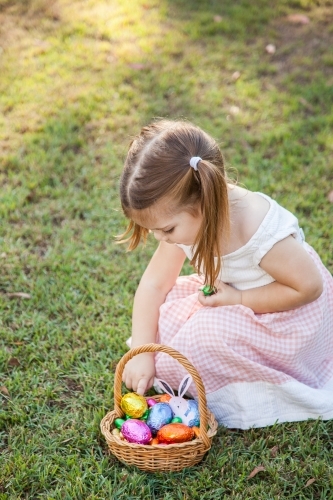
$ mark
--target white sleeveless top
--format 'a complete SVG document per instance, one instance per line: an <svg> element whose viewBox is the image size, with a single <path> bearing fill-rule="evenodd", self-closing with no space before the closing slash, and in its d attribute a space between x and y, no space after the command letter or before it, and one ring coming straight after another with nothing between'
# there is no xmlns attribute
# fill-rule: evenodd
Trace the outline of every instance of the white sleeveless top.
<svg viewBox="0 0 333 500"><path fill-rule="evenodd" d="M252 237L244 246L229 254L222 257L222 269L219 276L220 280L231 285L240 290L244 290L252 288L260 287L275 281L272 277L261 268L259 264L264 255L278 242L291 235L302 244L305 240L303 230L299 227L297 218L290 212L282 207L274 200L268 196L258 192L258 194L266 199L269 203L270 207L260 226ZM191 260L194 253L192 246L176 245L183 249L187 257Z"/></svg>

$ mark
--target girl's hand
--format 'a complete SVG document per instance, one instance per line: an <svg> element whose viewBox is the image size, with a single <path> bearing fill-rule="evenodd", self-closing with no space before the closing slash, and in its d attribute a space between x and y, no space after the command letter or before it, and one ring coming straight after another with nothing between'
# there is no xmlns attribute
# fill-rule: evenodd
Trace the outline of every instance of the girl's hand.
<svg viewBox="0 0 333 500"><path fill-rule="evenodd" d="M217 288L217 293L209 296L205 296L203 292L199 291L198 299L200 303L204 306L211 307L224 306L242 304L242 292L229 285L228 285L223 282L218 280L215 284L216 290Z"/></svg>
<svg viewBox="0 0 333 500"><path fill-rule="evenodd" d="M154 353L143 353L138 355L133 358L127 363L123 372L122 379L128 389L131 389L138 394L143 395L148 389L152 387L154 381L155 371L155 364Z"/></svg>

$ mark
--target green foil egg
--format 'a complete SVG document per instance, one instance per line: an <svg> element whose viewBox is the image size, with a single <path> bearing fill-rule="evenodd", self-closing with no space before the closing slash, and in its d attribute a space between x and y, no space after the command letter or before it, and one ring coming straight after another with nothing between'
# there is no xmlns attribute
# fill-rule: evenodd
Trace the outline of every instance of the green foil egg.
<svg viewBox="0 0 333 500"><path fill-rule="evenodd" d="M147 411L142 415L143 416L139 419L143 420L147 420L149 414L149 410L145 410Z"/></svg>
<svg viewBox="0 0 333 500"><path fill-rule="evenodd" d="M117 429L121 429L121 427L125 421L124 419L118 418L116 419L115 419L114 423Z"/></svg>
<svg viewBox="0 0 333 500"><path fill-rule="evenodd" d="M174 417L171 421L170 423L182 423L182 419L179 417Z"/></svg>
<svg viewBox="0 0 333 500"><path fill-rule="evenodd" d="M136 419L140 419L148 409L148 406L145 398L135 393L128 393L123 396L121 402L121 407L125 414L130 416L132 418Z"/></svg>
<svg viewBox="0 0 333 500"><path fill-rule="evenodd" d="M206 285L200 289L203 293L205 296L209 296L214 294L217 293L217 290L215 286L212 287L208 285Z"/></svg>

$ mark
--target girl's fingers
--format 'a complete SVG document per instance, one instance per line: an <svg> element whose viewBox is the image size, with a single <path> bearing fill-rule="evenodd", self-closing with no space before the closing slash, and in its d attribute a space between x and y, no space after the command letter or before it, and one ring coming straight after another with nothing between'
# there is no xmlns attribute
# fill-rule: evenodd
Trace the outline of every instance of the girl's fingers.
<svg viewBox="0 0 333 500"><path fill-rule="evenodd" d="M152 376L149 381L148 384L147 389L150 389L152 386L153 388L155 376Z"/></svg>
<svg viewBox="0 0 333 500"><path fill-rule="evenodd" d="M209 307L215 307L222 306L237 305L242 304L242 292L227 284L220 282L216 293L212 295L208 296L204 296L202 292L199 293L198 299L200 303L204 306Z"/></svg>
<svg viewBox="0 0 333 500"><path fill-rule="evenodd" d="M204 292L199 292L198 299L200 303L204 306L210 307L214 307L215 306L217 302L216 298L216 294L210 296L206 296L202 293Z"/></svg>
<svg viewBox="0 0 333 500"><path fill-rule="evenodd" d="M128 389L133 389L132 385L133 387L133 385L131 377L127 376L126 377L124 381L125 384Z"/></svg>
<svg viewBox="0 0 333 500"><path fill-rule="evenodd" d="M127 389L132 390L138 394L140 395L144 395L144 394L148 389L152 387L154 381L154 377L148 380L147 378L142 378L137 382L129 377L122 378L125 385L126 385Z"/></svg>
<svg viewBox="0 0 333 500"><path fill-rule="evenodd" d="M131 365L127 368L127 364L123 372L122 376L122 380L128 389L138 393L138 394L143 395L149 389L153 386L155 373L154 366L148 367L146 362L144 368Z"/></svg>
<svg viewBox="0 0 333 500"><path fill-rule="evenodd" d="M122 376L122 381L128 389L129 388L130 388L131 383L131 379L127 373L125 368L123 373Z"/></svg>
<svg viewBox="0 0 333 500"><path fill-rule="evenodd" d="M141 378L138 383L137 388L135 392L138 394L143 396L146 391L148 383L148 380L145 378Z"/></svg>
<svg viewBox="0 0 333 500"><path fill-rule="evenodd" d="M205 297L206 300L202 303L205 305L209 307L216 307L214 306L219 305L218 298L215 296Z"/></svg>

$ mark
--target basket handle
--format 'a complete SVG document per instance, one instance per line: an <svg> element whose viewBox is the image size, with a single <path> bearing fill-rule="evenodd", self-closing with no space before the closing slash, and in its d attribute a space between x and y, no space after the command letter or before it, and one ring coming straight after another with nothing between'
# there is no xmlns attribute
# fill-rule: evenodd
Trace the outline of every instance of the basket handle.
<svg viewBox="0 0 333 500"><path fill-rule="evenodd" d="M114 383L114 400L116 413L120 416L122 415L121 404L121 400L122 396L121 392L122 382L122 376L126 363L136 355L147 352L163 352L169 355L175 359L189 372L192 377L198 392L198 406L200 418L200 437L207 448L210 448L210 442L207 433L207 425L208 421L207 412L207 402L204 387L201 379L196 369L187 359L187 358L176 350L164 345L151 343L149 344L145 344L135 348L130 349L121 359L118 363L116 369Z"/></svg>

